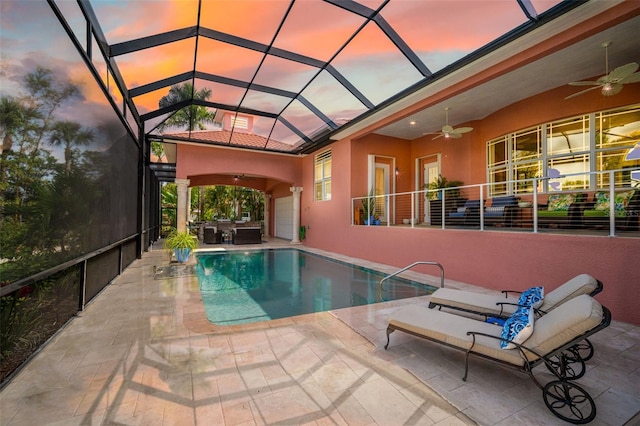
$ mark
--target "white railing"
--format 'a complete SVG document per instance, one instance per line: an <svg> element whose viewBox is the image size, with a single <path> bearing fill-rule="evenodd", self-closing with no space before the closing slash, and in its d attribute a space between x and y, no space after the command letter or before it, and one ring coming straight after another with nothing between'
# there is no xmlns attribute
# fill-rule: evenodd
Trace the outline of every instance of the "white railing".
<svg viewBox="0 0 640 426"><path fill-rule="evenodd" d="M474 229L481 230L507 228L515 231L532 232L562 230L591 230L615 236L623 232L625 236L640 236L638 229L640 218L640 185L630 186L632 169L601 172L567 174L553 178L535 178L502 182L498 184L479 184L433 190L426 190L352 198L351 209L352 225L423 227L447 229ZM492 208L497 197L514 196L518 201L502 209L502 215L498 214L501 208ZM547 202L553 194L556 202L564 202L566 210L549 209ZM464 208L468 200L476 200L476 207ZM595 197L596 192L603 195L597 204ZM627 181L626 185L614 184ZM573 197L573 201L568 204L569 197ZM364 215L368 211L372 211L371 215ZM613 204L607 200L617 200Z"/></svg>

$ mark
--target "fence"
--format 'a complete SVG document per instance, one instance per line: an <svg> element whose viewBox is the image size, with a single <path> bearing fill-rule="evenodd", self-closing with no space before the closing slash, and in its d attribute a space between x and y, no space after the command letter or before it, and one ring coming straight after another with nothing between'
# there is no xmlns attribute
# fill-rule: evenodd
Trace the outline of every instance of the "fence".
<svg viewBox="0 0 640 426"><path fill-rule="evenodd" d="M445 229L476 229L480 231L502 229L534 233L560 231L564 233L605 233L610 236L625 236L638 237L640 217L640 187L638 183L638 170L625 169L602 172L579 173L546 177L427 190L351 198L352 225L378 226L433 227Z"/></svg>
<svg viewBox="0 0 640 426"><path fill-rule="evenodd" d="M0 292L0 388L4 386L24 362L36 353L39 347L43 344L62 327L119 274L136 259L137 235L133 235L115 243L27 278L11 283L1 283Z"/></svg>

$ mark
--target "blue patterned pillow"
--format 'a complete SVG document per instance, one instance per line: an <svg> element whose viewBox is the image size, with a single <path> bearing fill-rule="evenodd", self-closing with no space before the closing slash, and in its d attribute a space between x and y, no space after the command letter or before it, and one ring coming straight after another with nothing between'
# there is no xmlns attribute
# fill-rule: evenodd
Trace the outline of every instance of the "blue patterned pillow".
<svg viewBox="0 0 640 426"><path fill-rule="evenodd" d="M539 308L543 304L544 294L544 289L541 285L537 287L532 287L528 289L521 293L518 303L518 305L528 307Z"/></svg>
<svg viewBox="0 0 640 426"><path fill-rule="evenodd" d="M533 332L534 317L532 308L520 307L505 321L501 335L501 338L506 340L501 341L500 346L503 349L513 349L517 347L512 342L519 344L523 343L530 337Z"/></svg>

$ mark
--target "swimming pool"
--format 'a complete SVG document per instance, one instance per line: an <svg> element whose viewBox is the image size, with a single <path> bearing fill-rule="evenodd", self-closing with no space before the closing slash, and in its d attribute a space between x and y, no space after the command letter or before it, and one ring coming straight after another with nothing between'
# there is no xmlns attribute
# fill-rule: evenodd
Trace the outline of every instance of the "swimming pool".
<svg viewBox="0 0 640 426"><path fill-rule="evenodd" d="M267 250L233 251L218 253L196 253L198 280L207 318L210 322L219 325L241 324L374 303L429 294L436 289L417 282L395 277L385 283L386 292L382 295L378 290L379 281L386 276L380 272L334 260L297 249L267 249Z"/></svg>

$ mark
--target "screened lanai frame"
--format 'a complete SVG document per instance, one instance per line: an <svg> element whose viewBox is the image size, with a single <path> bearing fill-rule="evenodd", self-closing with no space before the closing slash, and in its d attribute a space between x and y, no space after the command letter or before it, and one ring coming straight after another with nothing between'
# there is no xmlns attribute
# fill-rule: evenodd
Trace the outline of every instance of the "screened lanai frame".
<svg viewBox="0 0 640 426"><path fill-rule="evenodd" d="M80 2L52 2L84 48L135 135L139 126L146 137L161 141L164 135L186 129L162 125L179 110L190 105L202 106L215 118L213 123L205 123L204 129L219 130L223 113L244 114L253 116L253 133L266 139L264 146L247 148L296 154L313 152L329 142L332 133L371 114L555 17L579 5L582 1L532 0L453 2L409 2L401 0L284 0L265 3L261 0L191 0L151 2ZM188 99L160 108L159 102L172 85L191 84L194 90ZM226 141L201 141L218 145L236 145L233 136L234 128ZM209 99L199 99L192 94L203 89L212 90ZM198 142L198 132L189 131L188 140ZM492 25L487 25L483 16L490 16ZM198 129L194 122L188 129Z"/></svg>
<svg viewBox="0 0 640 426"><path fill-rule="evenodd" d="M492 1L438 2L443 11L407 13L403 6L428 7L431 1L376 0L348 1L275 0L289 8L312 4L340 9L340 15L359 20L368 37L354 37L342 56L332 54L355 33L345 33L334 49L298 50L288 45L275 45L267 52L245 48L239 50L264 61L264 71L277 69L282 62L295 88L269 81L256 71L244 80L236 76L201 68L197 58L208 43L238 51L226 38L233 36L271 48L268 35L261 38L235 33L224 26L233 20L222 14L222 20L209 22L211 15L189 13L188 23L170 6L226 4L220 1L178 1L73 0L5 1L0 2L2 23L2 59L14 63L21 74L7 80L3 62L1 95L20 96L14 83L40 65L50 68L53 77L78 79L82 86L81 95L55 113L54 120L70 120L95 133L96 139L91 146L77 147L77 153L87 159L81 175L64 182L75 190L66 192L72 204L56 203L51 209L67 222L50 226L40 221L32 221L44 229L31 234L39 245L50 234L66 231L78 238L68 239L71 249L59 256L58 246L50 246L52 257L40 247L32 253L44 256L32 263L17 256L13 264L28 265L0 291L3 297L42 284L64 299L68 316L81 309L149 247L159 237L160 182L175 179L175 165L149 163L149 136L163 137L156 125L186 105L201 105L211 110L252 113L258 118L253 128L266 135L267 144L249 149L294 153L310 153L328 143L335 132L383 110L386 106L493 51L584 2L556 1ZM187 99L158 114L158 100L167 94L172 83L193 82L197 89L210 85L220 97L207 100ZM442 48L447 40L448 30L435 24L443 22L456 34L473 35L473 25L464 25L466 17L491 30L471 45L458 45L447 52L430 50L419 43L429 40ZM323 39L339 21L310 12L311 19L297 24L312 37ZM73 284L64 294L48 284L58 273L67 275ZM263 1L233 1L226 5L252 5L262 21L276 9L263 10ZM51 165L60 177L65 163L61 147L46 146L41 150L56 154L58 162ZM360 48L370 48L371 44L395 49L389 55L371 50L358 56ZM377 11L369 17L346 11L345 7ZM182 67L156 76L160 64ZM295 77L297 69L316 77L308 80ZM180 57L166 47L175 44L184 51ZM511 19L502 25L500 7ZM290 60L287 55L300 55L307 62ZM314 119L309 124L299 111L304 111ZM48 301L57 309L63 305L53 298ZM254 31L256 25L242 25L241 29ZM349 62L347 53L363 61ZM217 145L233 144L233 136ZM272 28L278 28L283 19L275 19ZM338 111L324 106L335 101ZM392 65L389 73L383 73L383 65ZM369 83L377 90L372 94L365 83ZM398 79L405 70L411 78ZM173 36L176 42L161 44ZM123 49L138 45L128 53ZM480 16L485 9L489 19ZM152 40L162 42L154 48Z"/></svg>

